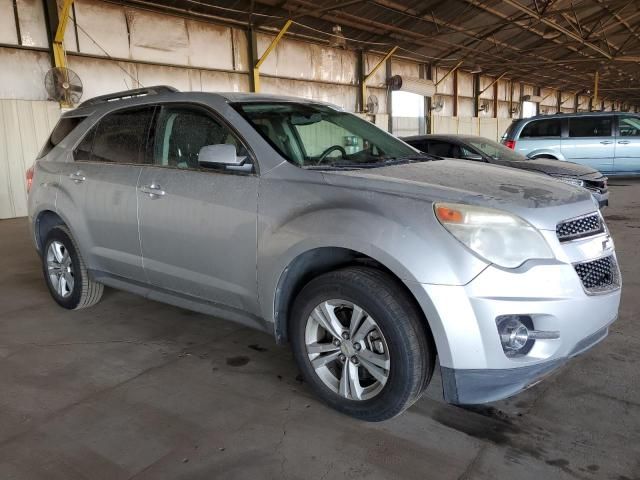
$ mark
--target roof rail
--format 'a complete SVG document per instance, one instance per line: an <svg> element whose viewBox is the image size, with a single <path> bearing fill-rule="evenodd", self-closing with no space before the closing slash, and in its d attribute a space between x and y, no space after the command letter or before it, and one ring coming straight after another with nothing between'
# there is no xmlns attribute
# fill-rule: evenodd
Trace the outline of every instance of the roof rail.
<svg viewBox="0 0 640 480"><path fill-rule="evenodd" d="M158 94L174 92L179 92L176 88L164 85L157 86L154 86L128 90L94 97L83 102L77 108L92 106L113 101Z"/></svg>

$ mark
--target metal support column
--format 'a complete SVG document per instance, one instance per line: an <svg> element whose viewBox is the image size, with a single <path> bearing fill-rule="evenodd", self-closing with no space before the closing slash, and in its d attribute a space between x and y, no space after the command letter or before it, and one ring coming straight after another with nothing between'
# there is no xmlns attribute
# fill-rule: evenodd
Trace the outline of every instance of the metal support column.
<svg viewBox="0 0 640 480"><path fill-rule="evenodd" d="M364 50L358 50L357 55L356 73L360 88L357 89L356 108L356 112L364 112L366 108L366 98L363 97L364 90L362 86L364 80L365 62L365 54Z"/></svg>
<svg viewBox="0 0 640 480"><path fill-rule="evenodd" d="M66 55L64 47L64 38L73 0L64 0L63 4L58 17L58 23L52 45L55 67L66 68Z"/></svg>
<svg viewBox="0 0 640 480"><path fill-rule="evenodd" d="M360 81L361 96L363 100L363 107L366 105L367 97L366 84L369 79L375 74L380 67L388 61L398 48L397 46L394 46L373 68L368 74L364 74L366 70L366 66L363 61L363 76ZM365 112L365 108L362 109L363 114Z"/></svg>
<svg viewBox="0 0 640 480"><path fill-rule="evenodd" d="M599 71L595 71L594 82L594 91L593 104L592 102L593 107L597 108L598 104L598 98L599 78Z"/></svg>
<svg viewBox="0 0 640 480"><path fill-rule="evenodd" d="M480 90L480 74L474 72L473 77L473 89L474 111L474 117L479 117L480 109L480 104L479 106L480 98L480 94L482 93Z"/></svg>
<svg viewBox="0 0 640 480"><path fill-rule="evenodd" d="M393 134L393 123L392 92L390 88L387 88L387 101L386 103L388 119L388 132ZM391 55L387 55L385 58L386 78L390 78L392 75L392 64L390 59Z"/></svg>
<svg viewBox="0 0 640 480"><path fill-rule="evenodd" d="M433 101L431 97L425 97L425 116L427 121L426 132L428 135L433 133L433 118L432 103ZM434 68L432 64L426 65L426 78L433 81L434 75Z"/></svg>

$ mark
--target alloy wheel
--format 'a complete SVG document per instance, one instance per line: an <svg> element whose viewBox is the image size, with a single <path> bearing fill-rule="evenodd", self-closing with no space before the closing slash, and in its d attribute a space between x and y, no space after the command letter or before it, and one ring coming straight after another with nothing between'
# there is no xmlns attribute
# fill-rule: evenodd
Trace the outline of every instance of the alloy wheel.
<svg viewBox="0 0 640 480"><path fill-rule="evenodd" d="M55 240L49 244L46 256L47 270L50 282L54 289L61 298L67 298L72 294L75 282L72 261L67 248L59 241Z"/></svg>
<svg viewBox="0 0 640 480"><path fill-rule="evenodd" d="M368 400L378 395L389 379L390 359L387 343L377 323L364 309L354 303L338 299L333 299L321 303L314 308L307 320L305 331L305 344L308 357L313 369L323 383L335 393L349 400Z"/></svg>

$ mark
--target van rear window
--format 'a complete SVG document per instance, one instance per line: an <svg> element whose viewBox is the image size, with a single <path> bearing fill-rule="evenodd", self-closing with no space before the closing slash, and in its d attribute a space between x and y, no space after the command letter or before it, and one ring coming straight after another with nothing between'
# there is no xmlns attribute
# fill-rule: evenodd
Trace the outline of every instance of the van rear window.
<svg viewBox="0 0 640 480"><path fill-rule="evenodd" d="M48 154L51 150L68 136L87 116L79 116L77 117L64 117L59 120L45 144L38 155L38 159L43 157Z"/></svg>
<svg viewBox="0 0 640 480"><path fill-rule="evenodd" d="M561 133L561 123L560 119L544 119L542 120L536 120L532 121L525 126L520 134L520 138L541 137L560 137Z"/></svg>

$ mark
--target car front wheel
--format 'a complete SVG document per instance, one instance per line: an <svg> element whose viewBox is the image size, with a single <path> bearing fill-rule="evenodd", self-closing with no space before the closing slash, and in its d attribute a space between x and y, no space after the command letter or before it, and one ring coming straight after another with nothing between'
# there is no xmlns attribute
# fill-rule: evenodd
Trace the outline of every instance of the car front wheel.
<svg viewBox="0 0 640 480"><path fill-rule="evenodd" d="M399 414L416 401L427 386L433 371L435 352L424 319L412 300L400 285L389 275L381 271L365 267L351 267L322 275L305 286L296 299L293 307L290 333L294 355L305 379L320 398L337 410L362 420L381 421Z"/></svg>

